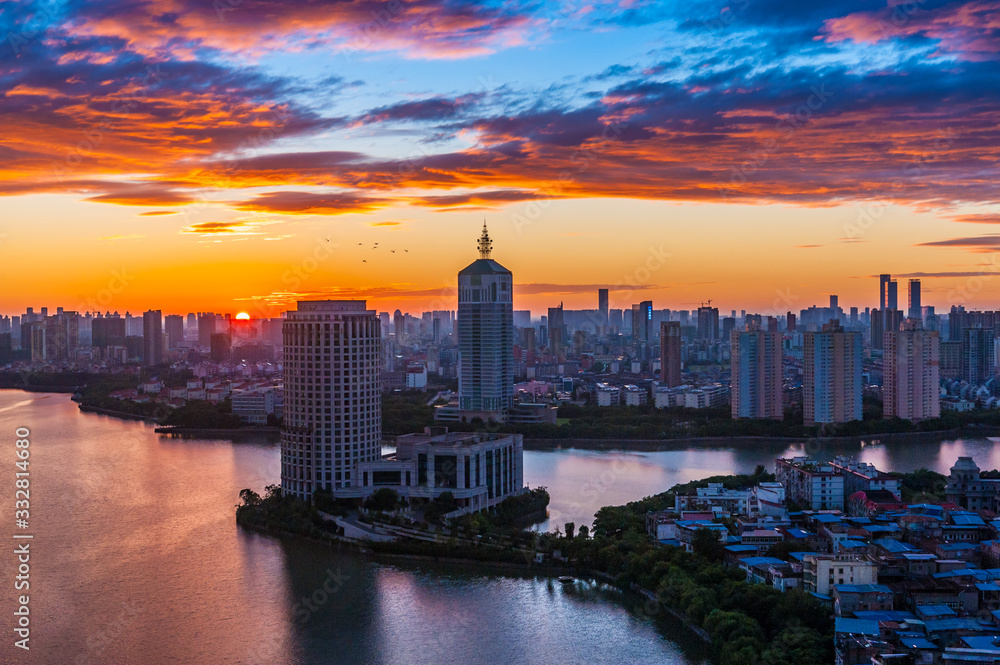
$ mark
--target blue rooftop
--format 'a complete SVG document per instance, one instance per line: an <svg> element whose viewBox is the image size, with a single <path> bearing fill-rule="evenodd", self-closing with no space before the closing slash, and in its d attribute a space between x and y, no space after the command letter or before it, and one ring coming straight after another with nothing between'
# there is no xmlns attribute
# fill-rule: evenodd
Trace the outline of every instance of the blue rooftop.
<svg viewBox="0 0 1000 665"><path fill-rule="evenodd" d="M841 594L848 593L891 593L891 589L887 585L877 584L864 584L860 585L840 584L833 587Z"/></svg>
<svg viewBox="0 0 1000 665"><path fill-rule="evenodd" d="M877 620L855 619L841 617L837 617L835 621L835 633L857 634L879 636L879 623Z"/></svg>

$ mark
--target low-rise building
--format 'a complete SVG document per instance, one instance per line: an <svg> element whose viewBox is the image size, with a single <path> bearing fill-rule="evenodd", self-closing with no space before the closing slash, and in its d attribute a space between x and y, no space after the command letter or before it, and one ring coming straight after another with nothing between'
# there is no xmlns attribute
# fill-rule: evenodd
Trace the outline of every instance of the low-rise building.
<svg viewBox="0 0 1000 665"><path fill-rule="evenodd" d="M829 463L815 462L803 456L791 459L777 459L775 472L776 480L784 486L787 499L796 502L802 509L819 510L835 509L842 510L844 506L844 476Z"/></svg>
<svg viewBox="0 0 1000 665"><path fill-rule="evenodd" d="M829 596L833 586L839 584L861 585L877 583L877 568L875 564L856 555L810 554L803 557L803 588L808 592Z"/></svg>
<svg viewBox="0 0 1000 665"><path fill-rule="evenodd" d="M267 425L269 415L280 420L283 416L283 388L279 387L264 387L236 392L232 393L232 412L248 424L257 425Z"/></svg>

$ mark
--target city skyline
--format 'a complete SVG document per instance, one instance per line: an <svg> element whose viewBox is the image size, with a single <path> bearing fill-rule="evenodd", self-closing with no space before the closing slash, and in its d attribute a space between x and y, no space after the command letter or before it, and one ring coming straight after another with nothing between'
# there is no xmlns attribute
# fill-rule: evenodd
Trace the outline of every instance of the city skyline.
<svg viewBox="0 0 1000 665"><path fill-rule="evenodd" d="M8 19L0 78L5 110L0 248L5 282L0 311L10 312L47 299L75 308L126 275L112 305L115 309L253 311L257 302L289 308L300 298L365 298L377 309L392 301L425 310L454 282L454 268L444 257L457 256L485 214L496 242L512 249L508 267L519 277L517 309L540 310L559 300L579 308L596 288L632 280L642 285L643 298L675 307L711 298L724 308L766 309L777 299L816 303L833 291L847 303L874 304L867 278L879 271L923 279L924 304L990 309L998 304L977 281L994 276L996 151L996 36L988 29L991 8L957 2L860 8L849 2L809 7L778 0L733 8L705 1L682 7L512 3L312 2L270 13L260 2L221 2L211 9L179 0L168 9L144 1L124 8L105 2L27 5Z"/></svg>

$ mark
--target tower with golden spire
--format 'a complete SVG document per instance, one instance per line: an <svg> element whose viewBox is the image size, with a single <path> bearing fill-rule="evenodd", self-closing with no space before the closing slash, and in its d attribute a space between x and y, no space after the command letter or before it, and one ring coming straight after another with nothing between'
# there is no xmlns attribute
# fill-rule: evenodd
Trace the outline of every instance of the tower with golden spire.
<svg viewBox="0 0 1000 665"><path fill-rule="evenodd" d="M485 220L477 243L479 258L458 273L458 308L456 325L458 337L459 363L459 407L469 421L473 417L503 422L513 403L513 282L511 272L492 258L492 243Z"/></svg>

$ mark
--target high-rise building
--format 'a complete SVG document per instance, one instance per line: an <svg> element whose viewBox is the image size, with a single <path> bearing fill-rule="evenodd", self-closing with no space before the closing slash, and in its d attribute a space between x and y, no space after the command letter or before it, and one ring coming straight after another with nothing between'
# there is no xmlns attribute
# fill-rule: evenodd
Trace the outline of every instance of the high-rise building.
<svg viewBox="0 0 1000 665"><path fill-rule="evenodd" d="M996 369L996 359L994 343L996 336L994 329L981 328L967 328L962 331L963 377L970 385L979 387L994 377Z"/></svg>
<svg viewBox="0 0 1000 665"><path fill-rule="evenodd" d="M861 379L862 353L861 333L847 331L834 321L824 325L821 332L806 332L804 336L803 377L803 413L805 426L820 423L841 423L862 419L862 383Z"/></svg>
<svg viewBox="0 0 1000 665"><path fill-rule="evenodd" d="M153 366L163 364L163 338L162 315L160 310L148 310L143 315L143 364L147 366Z"/></svg>
<svg viewBox="0 0 1000 665"><path fill-rule="evenodd" d="M603 288L598 290L598 301L599 319L600 317L599 325L602 326L602 332L607 332L609 309L609 289Z"/></svg>
<svg viewBox="0 0 1000 665"><path fill-rule="evenodd" d="M182 346L184 339L184 318L180 315L166 315L163 319L163 325L166 338L166 349L173 350Z"/></svg>
<svg viewBox="0 0 1000 665"><path fill-rule="evenodd" d="M908 283L908 318L922 319L921 294L921 284L919 279L910 279Z"/></svg>
<svg viewBox="0 0 1000 665"><path fill-rule="evenodd" d="M484 421L490 419L503 421L513 402L513 282L511 272L491 258L492 243L485 222L478 244L480 258L458 273L458 315L457 319L459 358L459 407L461 411L481 412Z"/></svg>
<svg viewBox="0 0 1000 665"><path fill-rule="evenodd" d="M662 321L660 327L661 381L669 387L675 387L681 385L681 354L682 340L680 323L673 321Z"/></svg>
<svg viewBox="0 0 1000 665"><path fill-rule="evenodd" d="M733 418L760 418L783 419L782 396L782 335L752 328L747 330L735 330L731 333L732 363L731 393Z"/></svg>
<svg viewBox="0 0 1000 665"><path fill-rule="evenodd" d="M883 412L885 418L898 417L914 421L935 418L940 415L939 387L939 370L940 352L938 332L925 330L915 321L906 321L899 330L885 331L884 336L883 375L884 379L883 394Z"/></svg>
<svg viewBox="0 0 1000 665"><path fill-rule="evenodd" d="M198 341L198 345L204 347L210 347L212 335L216 333L216 317L214 313L199 313L197 317Z"/></svg>
<svg viewBox="0 0 1000 665"><path fill-rule="evenodd" d="M395 341L399 344L403 344L406 337L405 322L405 318L402 312L398 308L393 315L393 330L395 337Z"/></svg>
<svg viewBox="0 0 1000 665"><path fill-rule="evenodd" d="M632 334L633 340L641 345L649 344L652 339L653 334L652 330L653 322L653 309L651 301L644 301L640 303L632 306Z"/></svg>
<svg viewBox="0 0 1000 665"><path fill-rule="evenodd" d="M796 331L797 323L797 318L795 314L790 311L786 312L786 330L791 333Z"/></svg>
<svg viewBox="0 0 1000 665"><path fill-rule="evenodd" d="M548 308L547 324L549 343L551 353L558 363L565 361L565 339L566 331L563 313L563 304L562 301L558 307Z"/></svg>
<svg viewBox="0 0 1000 665"><path fill-rule="evenodd" d="M887 302L886 309L898 310L898 284L895 280L891 280L887 286Z"/></svg>
<svg viewBox="0 0 1000 665"><path fill-rule="evenodd" d="M706 341L716 341L719 337L719 315L718 308L707 306L698 307L697 314L697 336L699 340Z"/></svg>
<svg viewBox="0 0 1000 665"><path fill-rule="evenodd" d="M222 363L230 362L232 357L231 353L232 349L232 339L230 333L213 333L210 338L210 357L213 362Z"/></svg>
<svg viewBox="0 0 1000 665"><path fill-rule="evenodd" d="M333 490L361 484L356 471L357 464L381 459L380 326L376 311L367 309L365 301L328 301L299 301L295 311L289 311L283 325L284 367L284 418L281 439L281 482L284 493L308 500L317 489Z"/></svg>
<svg viewBox="0 0 1000 665"><path fill-rule="evenodd" d="M878 309L883 310L888 307L888 291L887 293L888 284L891 280L891 274L881 274L879 278L879 300Z"/></svg>

